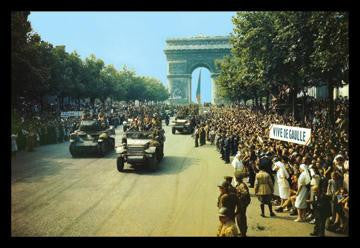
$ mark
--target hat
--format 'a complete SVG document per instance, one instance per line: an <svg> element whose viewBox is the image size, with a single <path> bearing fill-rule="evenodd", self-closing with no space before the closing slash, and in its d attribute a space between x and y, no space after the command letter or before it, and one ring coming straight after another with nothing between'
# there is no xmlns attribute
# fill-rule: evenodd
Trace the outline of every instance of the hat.
<svg viewBox="0 0 360 248"><path fill-rule="evenodd" d="M228 209L229 208L223 207L221 209L220 207L218 214L220 216L227 217L231 214L230 213Z"/></svg>
<svg viewBox="0 0 360 248"><path fill-rule="evenodd" d="M221 181L218 185L218 187L221 187L226 188L230 185L229 184L226 180Z"/></svg>
<svg viewBox="0 0 360 248"><path fill-rule="evenodd" d="M339 159L345 160L344 159L344 157L340 154L339 154L335 156L334 161L338 160Z"/></svg>
<svg viewBox="0 0 360 248"><path fill-rule="evenodd" d="M231 181L232 179L232 177L230 176L224 176L224 179L227 181Z"/></svg>
<svg viewBox="0 0 360 248"><path fill-rule="evenodd" d="M235 171L234 175L237 180L240 180L246 177L247 176L245 172L241 171Z"/></svg>

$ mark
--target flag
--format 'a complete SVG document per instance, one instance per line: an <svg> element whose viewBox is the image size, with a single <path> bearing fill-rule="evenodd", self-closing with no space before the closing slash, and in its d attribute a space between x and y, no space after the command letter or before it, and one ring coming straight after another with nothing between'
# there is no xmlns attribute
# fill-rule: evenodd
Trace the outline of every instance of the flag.
<svg viewBox="0 0 360 248"><path fill-rule="evenodd" d="M196 98L199 105L201 103L200 92L200 88L201 74L201 68L200 71L198 81L197 89L196 94Z"/></svg>

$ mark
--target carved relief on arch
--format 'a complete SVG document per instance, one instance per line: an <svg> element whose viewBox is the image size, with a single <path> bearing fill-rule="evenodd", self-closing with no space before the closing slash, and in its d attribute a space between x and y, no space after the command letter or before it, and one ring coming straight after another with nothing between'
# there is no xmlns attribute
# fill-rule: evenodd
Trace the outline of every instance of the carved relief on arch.
<svg viewBox="0 0 360 248"><path fill-rule="evenodd" d="M171 74L184 74L186 73L186 69L187 65L186 61L182 60L183 61L170 61L168 64L168 73Z"/></svg>

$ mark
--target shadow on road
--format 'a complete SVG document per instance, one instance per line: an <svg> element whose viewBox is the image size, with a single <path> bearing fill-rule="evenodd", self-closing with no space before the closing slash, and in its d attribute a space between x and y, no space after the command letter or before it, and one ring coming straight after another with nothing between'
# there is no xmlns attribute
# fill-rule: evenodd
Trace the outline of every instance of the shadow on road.
<svg viewBox="0 0 360 248"><path fill-rule="evenodd" d="M171 156L167 156L163 158L163 159L160 163L158 169L155 171L151 171L148 167L147 169L146 165L142 166L141 165L137 166L126 164L122 172L120 173L132 173L142 175L155 175L176 174L180 173L191 165L196 165L200 160L198 159L186 157Z"/></svg>
<svg viewBox="0 0 360 248"><path fill-rule="evenodd" d="M167 156L165 157L164 157L159 166L159 169L151 174L156 175L173 174L177 174L182 172L182 171L186 170L189 166L199 164L200 160L195 158L190 157L172 156Z"/></svg>
<svg viewBox="0 0 360 248"><path fill-rule="evenodd" d="M34 182L40 180L45 177L60 174L58 173L66 167L71 166L72 166L72 164L67 162L58 162L53 160L49 160L43 159L41 160L40 160L36 163L30 163L25 166L14 168L12 170L12 182Z"/></svg>

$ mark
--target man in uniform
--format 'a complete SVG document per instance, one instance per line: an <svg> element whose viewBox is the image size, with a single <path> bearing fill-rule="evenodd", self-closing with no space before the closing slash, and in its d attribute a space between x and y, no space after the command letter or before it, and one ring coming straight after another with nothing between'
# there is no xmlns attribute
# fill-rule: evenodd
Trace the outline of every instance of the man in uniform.
<svg viewBox="0 0 360 248"><path fill-rule="evenodd" d="M226 164L229 164L230 162L230 146L231 148L230 134L228 133L227 132L226 137L224 141L224 159Z"/></svg>
<svg viewBox="0 0 360 248"><path fill-rule="evenodd" d="M250 188L253 188L254 186L256 172L255 167L255 163L257 158L256 155L255 150L255 146L253 145L251 145L249 153L250 154L249 163L249 180Z"/></svg>
<svg viewBox="0 0 360 248"><path fill-rule="evenodd" d="M238 203L235 217L236 219L237 225L240 231L240 233L242 237L246 237L247 227L247 223L246 210L251 200L249 190L247 186L243 181L243 178L246 177L246 173L241 171L235 171L235 176L237 183L236 187L236 191L238 199Z"/></svg>
<svg viewBox="0 0 360 248"><path fill-rule="evenodd" d="M232 183L233 177L229 176L224 176L224 178L229 184L229 192L237 194L236 193L236 191L235 187L233 187Z"/></svg>
<svg viewBox="0 0 360 248"><path fill-rule="evenodd" d="M237 198L236 194L232 192L230 192L229 187L230 189L230 184L225 180L224 180L218 184L220 194L218 198L218 204L217 204L219 209L223 207L225 207L228 209L229 213L229 216L234 222L235 218L235 211L238 199Z"/></svg>
<svg viewBox="0 0 360 248"><path fill-rule="evenodd" d="M233 220L230 216L231 213L230 212L226 207L222 207L219 211L219 216L220 224L218 230L217 236L220 237L235 237L239 235L239 233L234 221Z"/></svg>
<svg viewBox="0 0 360 248"><path fill-rule="evenodd" d="M195 137L195 147L198 147L199 145L199 128L197 125L195 128L195 133L194 131Z"/></svg>

